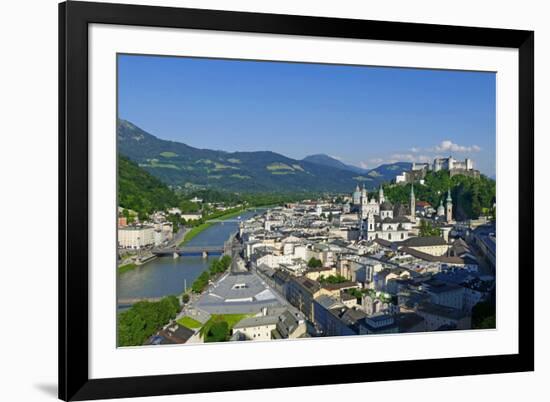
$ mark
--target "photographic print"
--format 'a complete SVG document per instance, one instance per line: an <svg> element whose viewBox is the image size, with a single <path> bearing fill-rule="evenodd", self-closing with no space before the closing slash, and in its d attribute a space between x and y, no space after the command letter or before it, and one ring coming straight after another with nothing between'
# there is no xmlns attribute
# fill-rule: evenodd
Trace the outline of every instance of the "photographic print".
<svg viewBox="0 0 550 402"><path fill-rule="evenodd" d="M495 297L496 265L496 74L492 72L423 69L372 66L119 54L117 58L117 205L117 342L119 347L220 342L303 340L320 337L385 335L425 332L488 330L496 328Z"/></svg>

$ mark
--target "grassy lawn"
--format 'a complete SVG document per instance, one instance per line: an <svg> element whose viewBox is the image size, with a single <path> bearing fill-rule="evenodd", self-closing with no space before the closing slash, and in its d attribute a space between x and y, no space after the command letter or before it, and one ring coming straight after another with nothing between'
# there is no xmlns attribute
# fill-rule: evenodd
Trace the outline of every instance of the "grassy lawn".
<svg viewBox="0 0 550 402"><path fill-rule="evenodd" d="M186 316L177 320L177 323L188 328L192 329L196 329L202 327L202 323L190 317Z"/></svg>
<svg viewBox="0 0 550 402"><path fill-rule="evenodd" d="M127 272L137 267L137 265L133 263L129 263L129 264L122 265L118 267L118 273L122 273Z"/></svg>
<svg viewBox="0 0 550 402"><path fill-rule="evenodd" d="M214 323L219 321L223 321L227 322L230 330L234 327L233 326L243 319L249 317L253 316L255 314L219 314L217 315L212 315L211 317L200 330L200 334L204 337L208 332L210 328Z"/></svg>

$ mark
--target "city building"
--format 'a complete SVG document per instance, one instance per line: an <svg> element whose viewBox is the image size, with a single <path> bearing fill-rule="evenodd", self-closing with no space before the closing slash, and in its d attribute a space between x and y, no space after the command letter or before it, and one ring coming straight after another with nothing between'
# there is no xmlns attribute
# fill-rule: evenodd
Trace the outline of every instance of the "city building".
<svg viewBox="0 0 550 402"><path fill-rule="evenodd" d="M314 302L315 298L322 294L326 293L318 282L305 277L290 278L287 289L287 298L290 303L297 308L304 314L306 318L312 321L314 320Z"/></svg>
<svg viewBox="0 0 550 402"><path fill-rule="evenodd" d="M264 341L272 339L272 333L276 328L279 321L278 315L261 315L243 319L233 326L232 333L233 335L238 332L242 334L247 340L260 341Z"/></svg>
<svg viewBox="0 0 550 402"><path fill-rule="evenodd" d="M138 226L124 226L118 228L118 245L120 248L133 249L139 249L145 247L154 245L155 243L154 227L143 225Z"/></svg>
<svg viewBox="0 0 550 402"><path fill-rule="evenodd" d="M182 213L181 212L180 217L186 221L198 220L202 218L202 213Z"/></svg>
<svg viewBox="0 0 550 402"><path fill-rule="evenodd" d="M457 309L429 302L420 303L416 308L416 313L424 318L426 325L426 331L434 331L442 329L455 329L460 330L471 329L471 315L461 309Z"/></svg>

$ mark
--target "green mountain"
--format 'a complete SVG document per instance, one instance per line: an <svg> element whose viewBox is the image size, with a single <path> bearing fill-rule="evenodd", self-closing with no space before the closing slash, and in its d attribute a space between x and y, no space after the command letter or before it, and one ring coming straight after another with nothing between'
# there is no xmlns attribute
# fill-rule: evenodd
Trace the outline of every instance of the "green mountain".
<svg viewBox="0 0 550 402"><path fill-rule="evenodd" d="M378 182L391 182L395 177L397 175L412 168L412 163L406 162L398 162L389 164L385 164L373 169L365 169L355 166L346 164L336 159L325 154L314 154L306 157L302 160L322 165L351 171L370 178Z"/></svg>
<svg viewBox="0 0 550 402"><path fill-rule="evenodd" d="M346 164L336 159L325 154L317 154L313 155L310 155L302 159L304 161L326 166L347 170L361 174L367 174L368 170L364 169L351 165Z"/></svg>
<svg viewBox="0 0 550 402"><path fill-rule="evenodd" d="M395 162L397 163L385 164L381 165L376 168L369 170L367 174L370 177L376 178L380 181L385 182L389 182L395 178L395 176L401 174L402 172L411 170L412 166L412 163L406 162Z"/></svg>
<svg viewBox="0 0 550 402"><path fill-rule="evenodd" d="M322 192L326 191L351 192L358 182L365 183L367 188L374 189L381 183L392 178L372 172L361 173L304 160L297 160L269 151L245 152L229 152L191 147L183 143L159 139L127 121L119 119L117 129L119 153L126 156L140 167L170 186L194 189L214 188L237 192Z"/></svg>
<svg viewBox="0 0 550 402"><path fill-rule="evenodd" d="M156 210L160 210L179 205L179 200L175 193L168 188L164 183L123 156L119 155L118 160L118 194L119 200L118 205L124 208L142 212L150 213Z"/></svg>

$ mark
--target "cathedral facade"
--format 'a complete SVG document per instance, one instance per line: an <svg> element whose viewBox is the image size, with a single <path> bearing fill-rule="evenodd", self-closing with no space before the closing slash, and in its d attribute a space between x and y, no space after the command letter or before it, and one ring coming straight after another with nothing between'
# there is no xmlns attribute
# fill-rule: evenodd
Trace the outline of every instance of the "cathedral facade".
<svg viewBox="0 0 550 402"><path fill-rule="evenodd" d="M374 195L369 199L368 193L364 187L360 190L358 185L352 196L354 207L358 213L360 233L360 238L364 240L372 241L376 239L381 239L391 241L399 241L408 239L409 235L414 223L414 206L411 218L401 215L394 216L394 206L385 198L382 186L380 187L377 201ZM414 205L414 193L411 186L411 204Z"/></svg>

